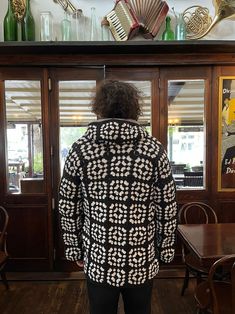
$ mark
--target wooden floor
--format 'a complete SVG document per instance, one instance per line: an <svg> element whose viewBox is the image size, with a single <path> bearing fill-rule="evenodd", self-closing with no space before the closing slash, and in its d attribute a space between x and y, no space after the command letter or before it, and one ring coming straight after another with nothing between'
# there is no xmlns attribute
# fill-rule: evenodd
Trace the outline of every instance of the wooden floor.
<svg viewBox="0 0 235 314"><path fill-rule="evenodd" d="M10 290L7 292L0 281L0 314L57 314L89 314L88 303L86 292L86 285L84 280L71 280L69 281L39 281L35 282L29 281L18 281L10 282ZM155 279L154 284L152 302L152 314L196 314L196 309L193 297L193 292L195 283L191 279L189 289L185 292L185 296L181 297L180 295L180 291L182 283L182 279ZM124 314L122 303L120 299L118 314Z"/></svg>

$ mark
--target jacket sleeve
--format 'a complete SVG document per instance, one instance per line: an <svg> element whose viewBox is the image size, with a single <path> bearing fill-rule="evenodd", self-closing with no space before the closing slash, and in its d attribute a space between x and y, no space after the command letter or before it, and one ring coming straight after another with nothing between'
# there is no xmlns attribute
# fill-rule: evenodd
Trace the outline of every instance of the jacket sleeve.
<svg viewBox="0 0 235 314"><path fill-rule="evenodd" d="M176 199L176 190L174 181L172 175L171 169L167 155L162 146L160 146L160 149L156 164L156 168L154 190L154 200L156 211L155 215L156 219L156 243L159 262L168 263L172 261L174 257L175 249L175 234L177 226L177 215L178 213Z"/></svg>
<svg viewBox="0 0 235 314"><path fill-rule="evenodd" d="M83 220L82 201L81 182L79 176L79 170L80 162L78 157L76 151L73 146L68 155L66 159L63 174L60 185L59 192L59 213L61 230L64 244L65 248L65 253L66 259L73 261L82 260L83 256L82 245L82 232Z"/></svg>

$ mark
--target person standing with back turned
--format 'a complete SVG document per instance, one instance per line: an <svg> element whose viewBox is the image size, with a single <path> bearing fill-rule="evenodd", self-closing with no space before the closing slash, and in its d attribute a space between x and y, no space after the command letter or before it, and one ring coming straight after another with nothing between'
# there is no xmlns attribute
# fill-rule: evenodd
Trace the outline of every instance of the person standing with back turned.
<svg viewBox="0 0 235 314"><path fill-rule="evenodd" d="M160 263L170 263L174 256L175 233L177 224L177 205L175 199L175 186L166 152L160 142L148 134L146 130L138 124L137 120L141 113L142 99L140 92L132 84L116 81L104 81L99 87L92 104L92 111L97 115L98 120L89 124L86 134L74 143L66 159L64 170L59 189L59 211L66 258L83 267L87 278L87 285L90 308L90 314L117 314L119 294L122 294L126 314L151 314L151 296L153 279L158 272Z"/></svg>

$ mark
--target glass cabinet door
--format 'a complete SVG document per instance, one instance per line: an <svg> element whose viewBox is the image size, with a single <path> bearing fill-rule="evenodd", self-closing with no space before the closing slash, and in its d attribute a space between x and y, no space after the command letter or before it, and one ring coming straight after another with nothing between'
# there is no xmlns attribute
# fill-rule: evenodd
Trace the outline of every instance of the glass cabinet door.
<svg viewBox="0 0 235 314"><path fill-rule="evenodd" d="M51 188L50 149L49 143L48 102L49 85L46 70L42 68L30 67L20 68L0 67L0 126L1 130L0 135L1 146L0 153L0 158L2 167L0 171L1 183L0 194L1 202L6 208L10 217L9 221L7 242L8 250L10 256L8 268L15 271L23 270L32 271L40 270L45 271L51 270L53 265L52 221L51 200L50 196Z"/></svg>
<svg viewBox="0 0 235 314"><path fill-rule="evenodd" d="M96 88L96 80L72 80L70 81L59 81L59 130L60 169L61 175L64 167L65 159L72 144L80 137L86 132L88 124L93 121L97 119L95 115L91 111L91 101L95 94Z"/></svg>
<svg viewBox="0 0 235 314"><path fill-rule="evenodd" d="M4 83L5 92L6 130L6 142L7 146L6 151L6 158L8 167L7 182L7 191L12 194L29 193L38 193L43 192L43 182L44 174L43 157L42 122L41 99L41 90L40 81L34 80L5 80Z"/></svg>
<svg viewBox="0 0 235 314"><path fill-rule="evenodd" d="M160 120L161 128L161 139L167 151L176 185L178 191L184 191L179 195L185 198L197 195L198 199L206 197L208 193L208 187L209 177L212 176L211 163L208 159L210 152L209 142L211 141L210 137L211 119L211 91L210 91L212 76L210 67L194 67L185 67L169 67L165 68L160 71L160 98L161 116Z"/></svg>
<svg viewBox="0 0 235 314"><path fill-rule="evenodd" d="M67 68L59 69L50 69L51 86L50 103L52 115L50 117L50 124L54 126L51 130L51 140L52 152L51 161L53 177L53 200L55 208L58 208L58 190L66 158L73 143L83 136L87 129L89 123L94 121L98 118L91 112L91 102L95 94L98 82L103 79L103 69L82 68ZM55 268L61 270L77 270L76 265L67 261L64 256L64 247L59 223L55 224L54 236L56 240L55 245ZM58 209L55 210L56 221L59 222Z"/></svg>
<svg viewBox="0 0 235 314"><path fill-rule="evenodd" d="M173 174L177 188L180 189L200 189L205 187L204 177L205 155L205 119L204 115L205 103L204 95L205 85L204 80L168 80L168 156L171 163Z"/></svg>

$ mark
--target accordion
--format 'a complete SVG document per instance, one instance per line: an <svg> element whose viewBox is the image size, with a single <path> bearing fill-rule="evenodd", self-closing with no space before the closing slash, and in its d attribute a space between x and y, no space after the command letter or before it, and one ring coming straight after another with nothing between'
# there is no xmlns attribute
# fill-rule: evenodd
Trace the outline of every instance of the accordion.
<svg viewBox="0 0 235 314"><path fill-rule="evenodd" d="M168 12L169 8L165 1L157 0L117 0L115 4L114 9L109 13L106 16L109 23L109 27L115 40L120 41L124 41L130 39L138 33L142 33L143 37L149 39L153 39L156 35Z"/></svg>

